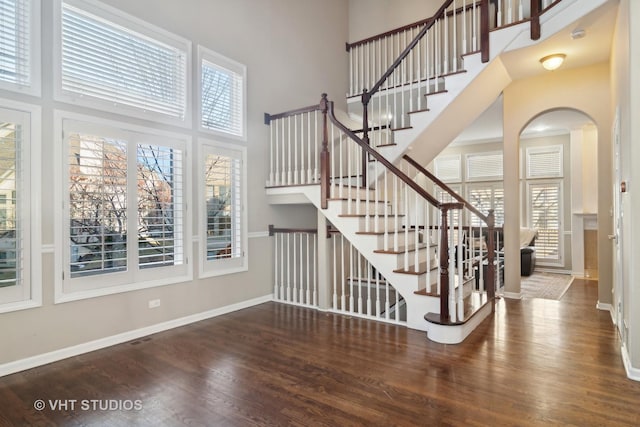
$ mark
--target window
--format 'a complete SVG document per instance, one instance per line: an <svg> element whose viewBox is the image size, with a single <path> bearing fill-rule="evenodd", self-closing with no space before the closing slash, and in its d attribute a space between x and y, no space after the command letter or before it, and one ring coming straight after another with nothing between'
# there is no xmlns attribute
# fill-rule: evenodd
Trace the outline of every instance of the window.
<svg viewBox="0 0 640 427"><path fill-rule="evenodd" d="M62 243L65 260L59 300L75 299L188 280L188 246L184 237L188 235L185 194L185 149L187 141L179 136L161 135L142 128L129 129L124 125L113 123L105 124L62 118L65 184Z"/></svg>
<svg viewBox="0 0 640 427"><path fill-rule="evenodd" d="M40 112L39 108L1 100L2 105L13 108L0 108L0 198L2 202L0 209L0 313L39 306L41 302L40 252L32 256L32 251L40 251L40 233L39 212L32 212L32 207L40 194L39 183L39 118Z"/></svg>
<svg viewBox="0 0 640 427"><path fill-rule="evenodd" d="M526 175L527 179L544 178L550 178L563 177L563 145L555 145L557 146L535 147L530 147L526 149Z"/></svg>
<svg viewBox="0 0 640 427"><path fill-rule="evenodd" d="M488 153L470 154L466 155L467 169L467 181L478 181L501 180L503 179L503 156L502 152L498 152L494 153Z"/></svg>
<svg viewBox="0 0 640 427"><path fill-rule="evenodd" d="M11 90L24 91L29 94L39 96L40 92L39 72L40 60L39 44L40 40L40 2L35 0L0 0L0 88Z"/></svg>
<svg viewBox="0 0 640 427"><path fill-rule="evenodd" d="M190 42L144 22L98 3L84 0L58 0L59 19L56 19L60 46L56 66L57 75L56 95L57 99L122 114L188 126L188 72Z"/></svg>
<svg viewBox="0 0 640 427"><path fill-rule="evenodd" d="M199 46L200 80L200 126L202 130L209 131L243 139L246 139L246 67L238 63Z"/></svg>
<svg viewBox="0 0 640 427"><path fill-rule="evenodd" d="M561 188L562 184L560 180L539 180L527 183L528 195L528 226L538 231L538 235L535 242L536 254L537 258L543 263L557 264L562 262L561 249L561 217L562 213L561 204Z"/></svg>
<svg viewBox="0 0 640 427"><path fill-rule="evenodd" d="M202 277L247 270L247 250L246 211L243 207L246 203L246 172L245 167L246 149L239 149L223 144L203 141L201 145L201 204L200 235L202 260L200 273Z"/></svg>
<svg viewBox="0 0 640 427"><path fill-rule="evenodd" d="M502 227L504 223L504 192L502 183L480 183L467 186L467 200L476 208L486 215L492 208L495 212L495 227ZM476 216L472 214L471 222L472 226L487 226Z"/></svg>
<svg viewBox="0 0 640 427"><path fill-rule="evenodd" d="M444 182L459 182L462 180L461 167L461 159L460 155L444 155L436 158L434 162L435 174L438 178Z"/></svg>

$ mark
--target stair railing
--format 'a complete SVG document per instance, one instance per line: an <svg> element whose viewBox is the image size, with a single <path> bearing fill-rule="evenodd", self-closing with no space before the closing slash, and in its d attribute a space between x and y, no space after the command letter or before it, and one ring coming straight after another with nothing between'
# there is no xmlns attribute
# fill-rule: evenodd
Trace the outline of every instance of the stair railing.
<svg viewBox="0 0 640 427"><path fill-rule="evenodd" d="M321 171L321 208L327 209L329 199L342 202L342 216L358 217L361 224L359 234L377 236L382 252L402 255L402 265L394 272L419 275L425 278L417 291L424 291L428 294L439 296L441 301L440 320L446 323L464 320L464 282L469 279L461 267L456 270L456 259L451 238L454 232L448 219L455 212L464 208L463 203L441 203L417 183L335 118L333 103L323 94L320 105L323 131L322 153L326 158ZM363 187L359 178L363 173L363 169L355 169L355 175L346 174L355 181L345 181L343 171L353 166L357 168L363 156L366 160L366 167L374 178ZM431 242L428 231L434 228L439 232L438 242ZM434 227L435 218L431 215L431 208L438 209L441 223ZM440 272L433 278L430 271L436 266ZM432 257L435 249L438 259ZM486 296L494 297L489 290ZM461 237L461 229L457 235Z"/></svg>
<svg viewBox="0 0 640 427"><path fill-rule="evenodd" d="M455 251L458 258L456 262L459 268L466 268L470 275L472 269L483 266L486 259L487 271L488 276L484 277L484 268L477 268L479 290L486 290L489 298L493 299L495 295L497 278L495 265L500 263L500 259L496 260L496 241L499 236L496 232L494 210L489 210L488 214L483 213L446 184L408 155L404 155L402 159L415 171L407 171L407 175L411 176L422 175L428 179L451 199L461 205L464 217L460 216L455 219L459 228L458 237L465 233L465 239L459 237L453 240L458 242L456 246L465 250Z"/></svg>
<svg viewBox="0 0 640 427"><path fill-rule="evenodd" d="M364 131L362 139L369 145L369 126L389 125L389 131L408 127L407 113L426 110L426 95L443 91L443 77L461 70L462 55L481 49L483 63L489 60L488 34L489 30L488 11L488 0L446 0L432 17L421 23L377 40L369 40L348 45L352 75L352 96L361 90L362 114Z"/></svg>
<svg viewBox="0 0 640 427"><path fill-rule="evenodd" d="M274 237L273 243L274 267L274 287L273 292L274 300L295 305L310 307L318 307L318 268L317 229L302 229L280 228L269 225L269 236Z"/></svg>

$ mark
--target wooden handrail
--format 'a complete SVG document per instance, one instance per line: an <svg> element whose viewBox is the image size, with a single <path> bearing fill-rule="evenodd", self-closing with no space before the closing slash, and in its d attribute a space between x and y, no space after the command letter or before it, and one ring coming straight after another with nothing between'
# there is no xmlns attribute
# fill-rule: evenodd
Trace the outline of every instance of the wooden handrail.
<svg viewBox="0 0 640 427"><path fill-rule="evenodd" d="M327 105L327 114L332 123L345 133L351 139L359 145L365 153L375 159L384 166L394 175L415 191L432 205L440 209L442 204L434 197L390 162L383 156L371 147L337 119L334 114L334 105L333 101L326 101ZM325 177L324 169L322 172L323 180L326 180L328 187L329 174ZM326 94L323 94L323 100L326 100ZM326 128L324 132L326 137L327 132Z"/></svg>
<svg viewBox="0 0 640 427"><path fill-rule="evenodd" d="M449 194L456 200L464 205L464 207L468 209L481 219L484 222L488 224L489 218L461 196L453 190L438 178L417 162L408 155L404 155L403 158L405 160L414 167L420 172Z"/></svg>
<svg viewBox="0 0 640 427"><path fill-rule="evenodd" d="M434 17L429 17L416 22L399 27L370 37L353 42L349 43L348 41L346 44L346 50L349 51L353 48L361 45L387 37L395 35L404 31L424 25L428 23ZM455 12L456 16L465 10L469 10L474 8L479 6L478 5L470 4L463 7L458 7ZM454 15L454 11L450 11L446 14L450 17Z"/></svg>
<svg viewBox="0 0 640 427"><path fill-rule="evenodd" d="M363 102L366 106L370 98L377 92L387 79L410 53L436 21L438 19L444 14L446 10L454 0L445 0L445 1L434 15L428 19L424 27L403 51L400 55L381 77L371 89L363 93Z"/></svg>
<svg viewBox="0 0 640 427"><path fill-rule="evenodd" d="M264 124L269 125L272 119L273 120L289 117L308 112L319 111L321 107L317 104L312 106L304 107L276 114L272 114L264 113Z"/></svg>
<svg viewBox="0 0 640 427"><path fill-rule="evenodd" d="M276 233L298 233L317 234L318 230L317 229L297 228L277 228L273 225L271 223L268 227L269 236L273 236Z"/></svg>

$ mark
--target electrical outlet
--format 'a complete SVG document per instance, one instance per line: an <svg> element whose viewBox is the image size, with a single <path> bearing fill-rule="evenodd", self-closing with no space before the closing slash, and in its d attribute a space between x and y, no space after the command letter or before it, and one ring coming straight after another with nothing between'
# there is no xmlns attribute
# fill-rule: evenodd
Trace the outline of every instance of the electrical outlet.
<svg viewBox="0 0 640 427"><path fill-rule="evenodd" d="M148 304L148 308L150 308L150 309L159 307L161 304L161 303L160 299L155 299L153 300L149 300Z"/></svg>

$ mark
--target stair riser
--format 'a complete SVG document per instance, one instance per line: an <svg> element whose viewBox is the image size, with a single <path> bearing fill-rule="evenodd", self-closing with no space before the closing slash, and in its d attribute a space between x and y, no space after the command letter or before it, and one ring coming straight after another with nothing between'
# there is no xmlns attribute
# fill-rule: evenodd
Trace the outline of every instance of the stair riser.
<svg viewBox="0 0 640 427"><path fill-rule="evenodd" d="M368 208L366 201L362 201L357 202L354 200L350 201L341 201L342 211L345 214L364 214L368 213L372 215L384 216L385 212L385 204L381 202L376 203L375 201L370 201L368 204ZM390 205L387 209L387 216L391 216L392 212Z"/></svg>
<svg viewBox="0 0 640 427"><path fill-rule="evenodd" d="M416 265L427 261L428 255L426 248L417 251L418 255L418 259L416 264L416 251L409 251L406 255L403 253L395 255L397 260L397 269L405 269L407 266ZM433 251L430 258L430 259L434 260L433 255ZM438 270L432 270L432 274Z"/></svg>
<svg viewBox="0 0 640 427"><path fill-rule="evenodd" d="M375 200L375 191L373 190L354 187L346 187L334 186L331 190L331 198L350 198L360 200L366 200L367 196L371 200Z"/></svg>

